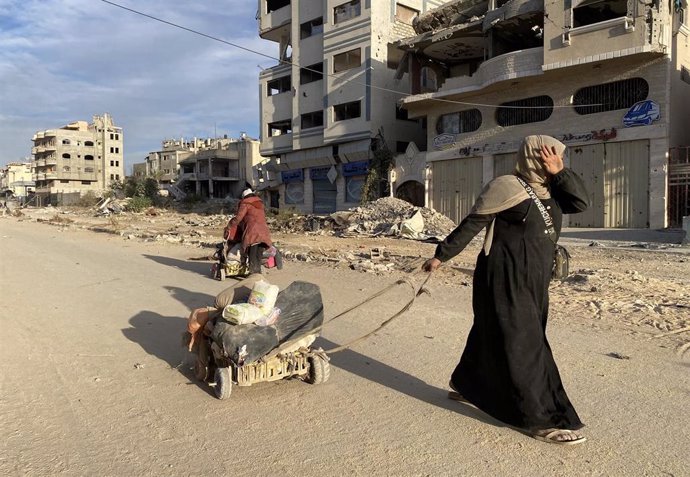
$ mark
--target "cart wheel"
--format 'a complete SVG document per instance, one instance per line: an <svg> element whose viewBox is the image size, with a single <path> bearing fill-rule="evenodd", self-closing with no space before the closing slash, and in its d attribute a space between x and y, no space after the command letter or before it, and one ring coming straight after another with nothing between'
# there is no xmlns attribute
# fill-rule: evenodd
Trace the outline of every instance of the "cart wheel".
<svg viewBox="0 0 690 477"><path fill-rule="evenodd" d="M218 278L220 281L224 281L226 277L226 272L224 266L220 266L219 269L219 273Z"/></svg>
<svg viewBox="0 0 690 477"><path fill-rule="evenodd" d="M330 376L330 365L328 361L319 355L313 355L308 358L309 366L309 372L305 381L311 384L320 384L326 382Z"/></svg>
<svg viewBox="0 0 690 477"><path fill-rule="evenodd" d="M220 368L217 368L215 372L215 384L214 388L216 397L221 400L227 399L231 395L232 387L231 373L229 367L224 367Z"/></svg>
<svg viewBox="0 0 690 477"><path fill-rule="evenodd" d="M206 382L209 377L209 368L198 359L197 358L194 365L194 375L196 379L202 382Z"/></svg>

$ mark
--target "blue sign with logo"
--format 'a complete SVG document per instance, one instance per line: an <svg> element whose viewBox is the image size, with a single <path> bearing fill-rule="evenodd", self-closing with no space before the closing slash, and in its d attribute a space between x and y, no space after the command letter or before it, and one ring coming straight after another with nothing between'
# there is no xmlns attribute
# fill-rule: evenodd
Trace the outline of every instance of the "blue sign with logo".
<svg viewBox="0 0 690 477"><path fill-rule="evenodd" d="M655 121L660 120L660 108L658 104L651 100L646 100L635 103L624 116L623 121L625 127L630 127L646 125L650 125Z"/></svg>
<svg viewBox="0 0 690 477"><path fill-rule="evenodd" d="M367 160L348 163L342 164L342 176L347 177L365 175L368 173L368 169L369 161Z"/></svg>
<svg viewBox="0 0 690 477"><path fill-rule="evenodd" d="M297 170L281 171L281 178L283 183L296 182L303 182L304 178L303 169L295 169Z"/></svg>
<svg viewBox="0 0 690 477"><path fill-rule="evenodd" d="M328 172L332 166L325 166L319 167L310 168L310 178L313 180L328 180Z"/></svg>

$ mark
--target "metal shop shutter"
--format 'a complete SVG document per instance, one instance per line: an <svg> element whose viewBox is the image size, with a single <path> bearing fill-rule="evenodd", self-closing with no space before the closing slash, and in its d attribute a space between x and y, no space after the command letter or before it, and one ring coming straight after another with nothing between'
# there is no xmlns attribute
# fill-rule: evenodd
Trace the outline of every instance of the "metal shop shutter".
<svg viewBox="0 0 690 477"><path fill-rule="evenodd" d="M498 154L494 156L494 178L504 175L512 175L515 169L517 158L517 153L510 153L508 154Z"/></svg>
<svg viewBox="0 0 690 477"><path fill-rule="evenodd" d="M432 175L431 180L431 207L450 218L457 224L468 214L475 201L482 189L482 159L478 157L431 162Z"/></svg>
<svg viewBox="0 0 690 477"><path fill-rule="evenodd" d="M571 168L583 178L590 194L591 208L582 213L570 215L570 226L575 227L640 228L648 227L649 221L648 205L649 179L649 144L647 140L613 143L603 143L569 148Z"/></svg>
<svg viewBox="0 0 690 477"><path fill-rule="evenodd" d="M329 214L336 211L337 191L337 187L335 183L331 183L328 179L324 180L312 180L313 192L313 212L317 214Z"/></svg>

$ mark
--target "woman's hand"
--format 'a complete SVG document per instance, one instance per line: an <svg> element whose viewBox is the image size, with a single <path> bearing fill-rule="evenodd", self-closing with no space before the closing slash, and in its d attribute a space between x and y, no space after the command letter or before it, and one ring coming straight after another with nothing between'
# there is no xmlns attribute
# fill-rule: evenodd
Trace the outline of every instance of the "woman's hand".
<svg viewBox="0 0 690 477"><path fill-rule="evenodd" d="M438 269L442 262L439 259L435 258L431 258L426 261L422 266L422 270L430 273Z"/></svg>
<svg viewBox="0 0 690 477"><path fill-rule="evenodd" d="M543 145L540 150L540 154L543 164L545 171L551 176L558 174L564 168L563 159L560 155L557 154L555 147L552 146L550 147Z"/></svg>

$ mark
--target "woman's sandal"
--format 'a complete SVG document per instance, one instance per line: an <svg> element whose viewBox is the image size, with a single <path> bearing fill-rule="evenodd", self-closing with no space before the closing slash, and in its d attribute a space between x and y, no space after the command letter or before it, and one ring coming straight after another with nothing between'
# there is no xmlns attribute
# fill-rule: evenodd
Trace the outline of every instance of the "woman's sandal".
<svg viewBox="0 0 690 477"><path fill-rule="evenodd" d="M564 429L547 429L542 431L538 431L532 434L532 437L543 442L544 442L562 445L575 445L580 444L586 441L586 437L580 435L572 430ZM565 439L567 440L558 439L558 436L563 436L565 435L574 435L575 439Z"/></svg>

